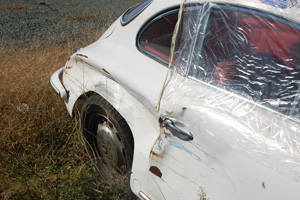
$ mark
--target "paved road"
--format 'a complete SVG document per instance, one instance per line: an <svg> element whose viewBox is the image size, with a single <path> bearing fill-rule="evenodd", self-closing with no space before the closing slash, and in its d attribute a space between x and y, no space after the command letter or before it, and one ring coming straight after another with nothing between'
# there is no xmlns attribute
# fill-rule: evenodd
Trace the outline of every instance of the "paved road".
<svg viewBox="0 0 300 200"><path fill-rule="evenodd" d="M95 30L100 29L104 26L108 27L111 22L118 18L127 8L143 0L1 0L0 5L0 42L9 43L7 42L15 41L19 43L29 43L33 40L36 40L49 43L65 41L70 38L80 36L83 30L91 29Z"/></svg>

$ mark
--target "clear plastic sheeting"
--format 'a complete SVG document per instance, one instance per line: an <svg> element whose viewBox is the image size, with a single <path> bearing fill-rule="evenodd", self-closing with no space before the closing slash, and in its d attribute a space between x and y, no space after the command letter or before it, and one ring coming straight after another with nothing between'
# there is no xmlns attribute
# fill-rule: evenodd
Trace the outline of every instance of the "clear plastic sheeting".
<svg viewBox="0 0 300 200"><path fill-rule="evenodd" d="M202 1L192 1L186 0L177 37L173 63L173 69L178 73L172 73L163 98L163 102L174 105L183 106L192 113L188 116L181 116L187 127L197 130L196 134L208 134L225 144L264 164L300 182L300 10L298 1L294 0L278 1L267 0L243 1L228 3L228 1L218 1L219 3L202 3ZM167 114L175 118L177 114L168 110Z"/></svg>

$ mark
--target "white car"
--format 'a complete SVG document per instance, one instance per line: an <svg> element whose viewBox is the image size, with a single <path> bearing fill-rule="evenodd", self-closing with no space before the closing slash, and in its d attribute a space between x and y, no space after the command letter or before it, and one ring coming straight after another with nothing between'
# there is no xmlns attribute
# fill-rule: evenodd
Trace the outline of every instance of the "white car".
<svg viewBox="0 0 300 200"><path fill-rule="evenodd" d="M143 3L128 9L104 34L98 41L74 53L64 67L53 74L50 81L53 88L65 102L68 112L72 115L74 106L80 98L85 100L82 110L81 122L88 152L105 179L124 180L127 176L132 192L141 199L169 199L258 200L274 199L300 200L300 194L300 3L296 0L242 0L238 1L220 0L148 0Z"/></svg>

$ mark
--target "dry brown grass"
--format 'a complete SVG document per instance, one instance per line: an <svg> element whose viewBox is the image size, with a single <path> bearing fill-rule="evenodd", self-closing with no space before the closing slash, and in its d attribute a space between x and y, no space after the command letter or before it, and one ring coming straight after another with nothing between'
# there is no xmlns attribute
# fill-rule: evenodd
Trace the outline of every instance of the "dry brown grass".
<svg viewBox="0 0 300 200"><path fill-rule="evenodd" d="M52 46L45 47L36 44L29 47L18 47L10 45L0 48L0 52L3 56L1 60L0 91L1 91L0 106L0 157L1 173L3 180L0 184L1 193L0 198L4 199L33 198L55 197L55 188L48 185L50 183L61 178L59 174L52 174L46 167L54 169L57 162L64 162L57 157L61 152L67 142L64 134L71 136L75 131L73 127L74 124L62 109L63 105L52 92L49 86L49 78L52 72L59 66L63 66L63 60L71 53L63 48L59 48ZM51 168L51 161L54 165Z"/></svg>
<svg viewBox="0 0 300 200"><path fill-rule="evenodd" d="M89 198L110 199L120 199L120 194L115 192L111 187L99 180L96 172L83 147L77 118L72 120L68 114L62 100L53 93L49 83L49 79L52 73L63 65L71 54L71 47L67 45L62 47L57 45L42 45L38 43L34 43L25 47L11 44L0 46L1 59L0 64L1 68L0 75L0 169L1 178L0 185L0 199L85 199ZM85 37L79 41L86 43L73 42L83 46L98 38L101 33L88 33L91 37Z"/></svg>
<svg viewBox="0 0 300 200"><path fill-rule="evenodd" d="M75 13L71 16L68 17L69 20L74 21L84 22L95 21L101 21L105 23L110 22L111 22L111 14L107 11L104 10L100 12L102 13L96 13L98 14L92 13L91 13L88 11L84 11Z"/></svg>
<svg viewBox="0 0 300 200"><path fill-rule="evenodd" d="M38 6L37 4L31 5L20 4L17 4L13 5L1 6L0 9L1 7L4 11L9 12L17 11L22 10L28 10Z"/></svg>
<svg viewBox="0 0 300 200"><path fill-rule="evenodd" d="M99 17L101 16L95 15L84 13L78 13L74 14L75 15L69 17L70 20L75 21L83 22L87 22L91 20L100 21L101 18Z"/></svg>

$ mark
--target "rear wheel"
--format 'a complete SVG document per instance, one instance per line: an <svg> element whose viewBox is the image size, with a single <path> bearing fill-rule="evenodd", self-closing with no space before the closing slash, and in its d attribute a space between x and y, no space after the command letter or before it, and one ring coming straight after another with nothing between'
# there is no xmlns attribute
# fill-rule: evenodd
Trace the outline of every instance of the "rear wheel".
<svg viewBox="0 0 300 200"><path fill-rule="evenodd" d="M100 96L96 95L85 101L83 107L81 116L82 132L86 148L89 155L95 164L102 177L110 183L120 185L120 183L129 183L129 178L133 157L133 138L129 127L123 117L118 113L116 109Z"/></svg>

